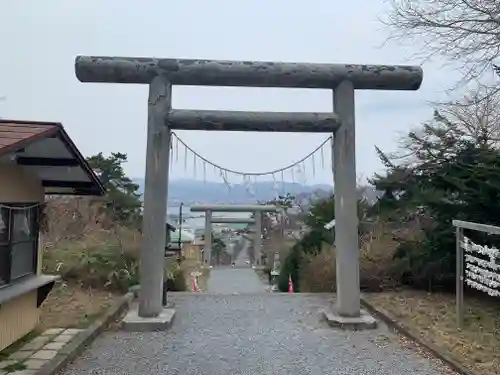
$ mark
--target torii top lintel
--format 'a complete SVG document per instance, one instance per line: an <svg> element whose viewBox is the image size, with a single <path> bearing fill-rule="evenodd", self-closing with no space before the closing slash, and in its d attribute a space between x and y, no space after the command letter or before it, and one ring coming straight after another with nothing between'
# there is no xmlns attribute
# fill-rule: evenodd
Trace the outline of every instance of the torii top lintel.
<svg viewBox="0 0 500 375"><path fill-rule="evenodd" d="M226 86L295 88L333 89L341 82L345 80L351 81L356 89L381 90L418 90L423 80L423 72L420 66L345 64L293 63L279 62L205 60L197 59L173 59L122 57L77 56L75 62L75 70L77 78L82 82L98 82L148 84L156 75L165 75L173 85Z"/></svg>

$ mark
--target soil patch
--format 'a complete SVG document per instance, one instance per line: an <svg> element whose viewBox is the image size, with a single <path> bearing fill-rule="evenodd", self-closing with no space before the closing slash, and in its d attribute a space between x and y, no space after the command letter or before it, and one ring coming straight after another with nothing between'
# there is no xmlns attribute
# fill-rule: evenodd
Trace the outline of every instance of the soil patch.
<svg viewBox="0 0 500 375"><path fill-rule="evenodd" d="M398 321L421 335L424 340L433 344L449 354L466 367L481 375L500 375L500 303L494 299L465 296L465 318L464 327L458 331L456 322L455 299L454 295L408 290L401 291L366 294L365 298L376 307L380 307L393 314Z"/></svg>
<svg viewBox="0 0 500 375"><path fill-rule="evenodd" d="M111 293L112 292L88 288L83 288L77 285L61 281L56 283L52 291L42 305L41 310L40 324L37 330L44 330L48 328L86 328L97 319L101 317L120 297L120 295Z"/></svg>

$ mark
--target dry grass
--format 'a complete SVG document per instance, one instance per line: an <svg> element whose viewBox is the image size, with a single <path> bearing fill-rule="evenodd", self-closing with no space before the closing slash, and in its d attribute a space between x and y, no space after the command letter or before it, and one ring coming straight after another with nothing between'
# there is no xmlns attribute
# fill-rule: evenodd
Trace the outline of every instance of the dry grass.
<svg viewBox="0 0 500 375"><path fill-rule="evenodd" d="M456 327L455 300L453 295L443 294L430 294L425 292L409 290L368 294L365 298L377 307L381 307L394 315L401 323L419 333L422 338L449 353L461 363L482 375L500 375L500 303L493 299L466 296L466 311L464 328L459 331Z"/></svg>
<svg viewBox="0 0 500 375"><path fill-rule="evenodd" d="M43 236L44 241L43 272L61 275L64 280L71 281L85 287L91 287L95 289L105 289L124 292L131 285L137 282L139 249L141 236L138 231L114 224L108 220L105 214L102 202L86 198L66 198L49 200L45 210L47 223Z"/></svg>
<svg viewBox="0 0 500 375"><path fill-rule="evenodd" d="M63 279L77 283L84 287L101 288L112 290L126 291L129 286L137 282L138 276L139 236L138 234L125 228L117 228L112 232L102 229L97 229L76 240L71 241L67 240L60 241L56 245L49 242L45 243L43 261L43 272L51 274L60 274Z"/></svg>
<svg viewBox="0 0 500 375"><path fill-rule="evenodd" d="M119 295L105 291L87 288L85 289L77 285L63 282L58 282L47 299L42 305L41 317L38 329L43 330L49 328L85 328L99 318L119 299Z"/></svg>
<svg viewBox="0 0 500 375"><path fill-rule="evenodd" d="M361 241L360 259L360 281L361 289L365 291L380 291L385 288L393 286L393 281L391 268L392 264L394 251L396 250L397 244L391 237L387 235L388 229L382 225L378 225L374 229L371 234L367 236ZM314 256L305 257L301 265L300 291L305 292L335 292L336 288L336 272L335 251L331 246L325 245L322 251L318 255Z"/></svg>
<svg viewBox="0 0 500 375"><path fill-rule="evenodd" d="M49 198L45 208L45 222L43 226L43 240L44 248L42 269L45 273L61 275L62 279L54 288L42 305L39 329L54 327L86 327L103 315L136 278L137 270L135 265L138 254L140 236L138 232L127 228L119 227L108 221L104 213L102 202L87 198Z"/></svg>

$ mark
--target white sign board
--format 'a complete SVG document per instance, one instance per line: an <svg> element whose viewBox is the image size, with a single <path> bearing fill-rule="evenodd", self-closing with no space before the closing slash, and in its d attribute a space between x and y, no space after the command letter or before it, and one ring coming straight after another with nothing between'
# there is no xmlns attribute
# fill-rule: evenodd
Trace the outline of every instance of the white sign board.
<svg viewBox="0 0 500 375"><path fill-rule="evenodd" d="M470 287L484 292L493 297L500 297L500 251L493 247L483 246L476 244L466 237L464 237L460 244L464 251L465 260L464 281Z"/></svg>

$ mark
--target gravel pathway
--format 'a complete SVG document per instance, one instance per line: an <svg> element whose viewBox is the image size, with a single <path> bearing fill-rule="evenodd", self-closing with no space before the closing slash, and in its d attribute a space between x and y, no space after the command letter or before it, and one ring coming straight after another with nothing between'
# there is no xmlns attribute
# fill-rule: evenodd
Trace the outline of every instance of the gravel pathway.
<svg viewBox="0 0 500 375"><path fill-rule="evenodd" d="M258 293L265 293L266 288L257 274L251 267L244 262L248 260L247 250L248 242L245 245L235 261L235 269L230 266L218 267L214 267L210 272L210 276L208 280L207 287L208 292L218 294L235 294Z"/></svg>
<svg viewBox="0 0 500 375"><path fill-rule="evenodd" d="M107 332L97 338L90 348L64 371L64 375L107 374L164 375L239 375L271 375L275 374L292 375L326 375L330 374L355 375L436 375L445 373L436 360L420 357L410 349L403 347L399 339L384 327L373 331L349 332L332 329L319 319L319 311L332 303L327 295L276 294L266 293L232 295L201 293L172 293L170 299L174 301L177 312L173 327L168 332L142 333Z"/></svg>
<svg viewBox="0 0 500 375"><path fill-rule="evenodd" d="M265 286L261 281L259 277L253 269L249 268L234 268L230 267L218 267L211 270L207 285L207 289L209 293L220 294L233 294L262 293L266 292Z"/></svg>

